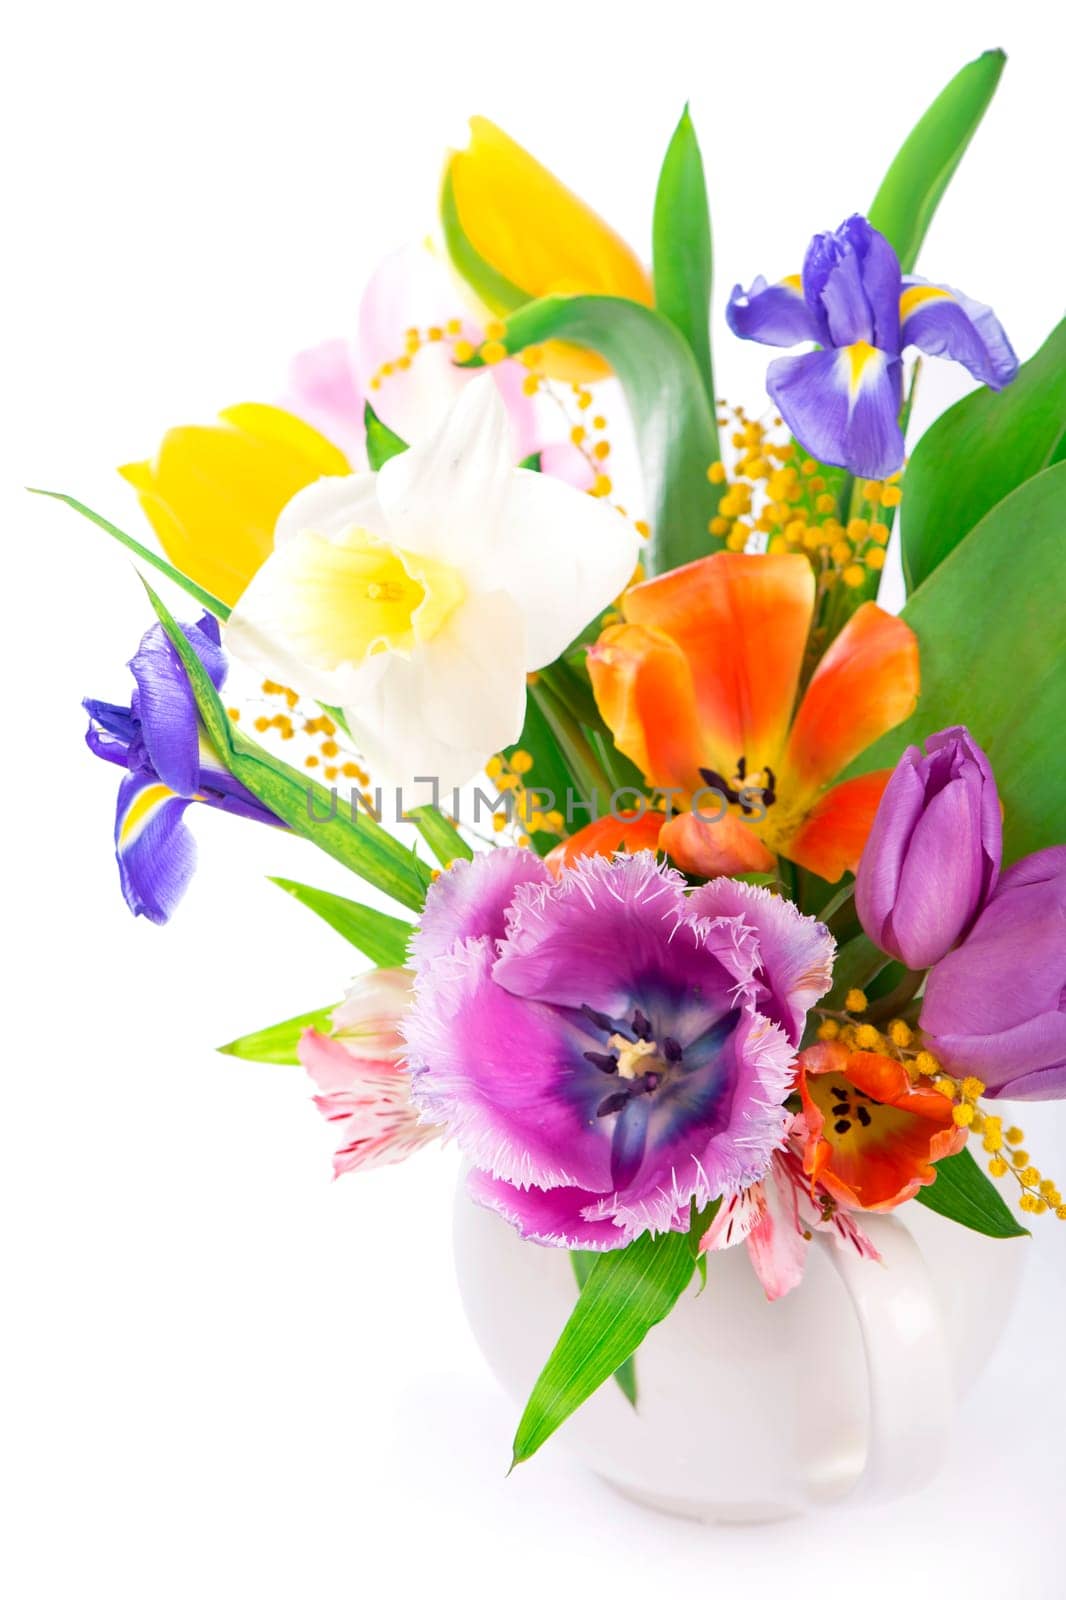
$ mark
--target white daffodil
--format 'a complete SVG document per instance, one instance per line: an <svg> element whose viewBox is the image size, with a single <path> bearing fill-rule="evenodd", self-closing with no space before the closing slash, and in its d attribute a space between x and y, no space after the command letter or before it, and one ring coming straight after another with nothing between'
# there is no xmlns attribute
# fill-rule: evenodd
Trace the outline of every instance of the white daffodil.
<svg viewBox="0 0 1066 1600"><path fill-rule="evenodd" d="M446 787L472 779L492 754L518 739L524 718L526 674L551 663L624 587L636 564L639 539L631 524L604 504L556 480L514 466L506 411L488 376L470 383L434 435L391 459L379 472L323 479L298 493L278 517L273 551L239 599L226 630L226 645L235 655L320 702L342 706L354 737L380 777L401 783L434 775Z"/></svg>

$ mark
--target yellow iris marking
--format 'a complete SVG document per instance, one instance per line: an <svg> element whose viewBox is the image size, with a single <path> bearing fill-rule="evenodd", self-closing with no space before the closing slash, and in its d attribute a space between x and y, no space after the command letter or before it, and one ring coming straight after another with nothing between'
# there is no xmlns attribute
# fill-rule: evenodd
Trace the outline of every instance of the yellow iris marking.
<svg viewBox="0 0 1066 1600"><path fill-rule="evenodd" d="M164 784L154 784L142 791L131 804L123 820L118 841L120 848L131 842L132 837L147 820L154 808L175 793Z"/></svg>
<svg viewBox="0 0 1066 1600"><path fill-rule="evenodd" d="M788 289L798 294L802 292L802 279L800 274L792 274L784 277L780 282L780 286Z"/></svg>
<svg viewBox="0 0 1066 1600"><path fill-rule="evenodd" d="M866 370L871 364L880 361L883 353L865 341L860 341L845 348L844 352L849 366L848 385L850 395L854 398L862 384Z"/></svg>
<svg viewBox="0 0 1066 1600"><path fill-rule="evenodd" d="M914 285L901 292L899 307L901 321L905 321L907 317L927 303L940 299L952 300L953 296L945 289L932 285Z"/></svg>

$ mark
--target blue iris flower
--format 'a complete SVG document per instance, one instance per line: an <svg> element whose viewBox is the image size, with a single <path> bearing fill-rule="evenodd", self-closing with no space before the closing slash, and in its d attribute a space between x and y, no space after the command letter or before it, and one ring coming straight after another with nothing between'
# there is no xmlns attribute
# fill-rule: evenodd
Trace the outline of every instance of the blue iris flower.
<svg viewBox="0 0 1066 1600"><path fill-rule="evenodd" d="M760 276L746 292L737 284L726 309L729 326L739 337L778 347L812 340L822 348L772 361L767 374L767 391L796 438L813 457L868 479L883 479L901 469L905 447L900 427L902 352L907 346L960 362L978 381L999 390L1016 376L1018 360L994 312L954 289L903 273L891 244L860 215L853 215L834 232L816 235L808 247L802 273L771 285Z"/></svg>
<svg viewBox="0 0 1066 1600"><path fill-rule="evenodd" d="M180 659L159 623L147 630L129 666L135 681L129 708L87 698L83 703L91 718L86 740L94 754L127 770L119 788L115 829L116 852L123 894L133 913L165 924L186 889L195 865L195 843L183 819L188 805L197 800L265 823L280 821L231 775L221 763L200 721L192 689ZM206 613L198 623L181 627L217 690L223 684L227 669L217 621Z"/></svg>

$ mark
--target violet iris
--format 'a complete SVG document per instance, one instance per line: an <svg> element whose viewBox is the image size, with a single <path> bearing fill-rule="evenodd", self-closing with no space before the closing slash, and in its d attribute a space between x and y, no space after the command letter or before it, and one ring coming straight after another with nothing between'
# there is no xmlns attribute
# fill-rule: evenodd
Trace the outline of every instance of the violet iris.
<svg viewBox="0 0 1066 1600"><path fill-rule="evenodd" d="M231 776L219 760L201 724L192 690L177 654L158 622L145 633L129 666L135 681L129 708L87 698L83 703L91 718L86 740L94 754L127 770L119 788L115 828L116 854L123 894L132 911L157 923L166 923L185 890L195 866L195 843L182 817L194 799L255 820L279 824L275 816ZM206 613L198 623L181 628L217 689L221 687L227 671L216 620Z"/></svg>
<svg viewBox="0 0 1066 1600"><path fill-rule="evenodd" d="M902 352L907 346L960 362L972 376L996 390L1013 380L1019 363L993 311L958 291L912 275L903 276L893 247L862 215L853 215L834 232L815 235L808 248L801 273L771 285L760 275L747 292L736 284L727 307L728 324L737 336L777 347L813 340L821 349L773 361L767 372L767 391L795 436L814 457L867 478L882 479L900 470L905 456L900 424Z"/></svg>

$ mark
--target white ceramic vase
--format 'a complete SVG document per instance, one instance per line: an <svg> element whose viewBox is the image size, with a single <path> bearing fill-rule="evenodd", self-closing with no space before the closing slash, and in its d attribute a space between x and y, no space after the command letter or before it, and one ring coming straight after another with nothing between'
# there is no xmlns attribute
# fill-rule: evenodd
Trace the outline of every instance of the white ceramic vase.
<svg viewBox="0 0 1066 1600"><path fill-rule="evenodd" d="M959 1396L981 1371L996 1345L1017 1292L1026 1240L989 1240L912 1203L900 1217L874 1216L863 1220L883 1257L882 1264L864 1261L818 1238L812 1246L803 1284L778 1302L767 1302L742 1245L710 1257L706 1290L695 1279L665 1322L652 1329L636 1356L638 1407L634 1411L615 1383L607 1382L558 1432L558 1442L623 1494L666 1512L709 1520L752 1521L782 1518L839 1498L884 1500L917 1490L935 1474L944 1453ZM461 1183L455 1218L456 1267L465 1310L484 1355L516 1406L515 1421L575 1302L577 1290L567 1252L525 1243L501 1217L470 1202ZM994 1266L996 1296L986 1290Z"/></svg>

